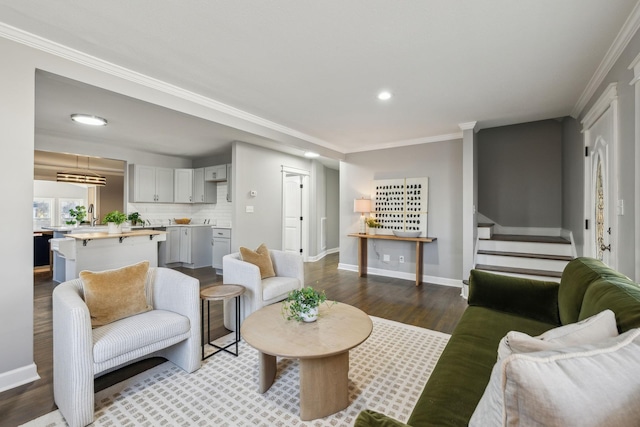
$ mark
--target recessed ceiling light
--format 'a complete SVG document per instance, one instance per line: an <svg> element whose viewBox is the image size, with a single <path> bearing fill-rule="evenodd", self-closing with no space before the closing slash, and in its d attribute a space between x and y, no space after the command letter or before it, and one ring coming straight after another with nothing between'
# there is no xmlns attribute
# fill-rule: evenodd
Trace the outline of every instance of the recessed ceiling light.
<svg viewBox="0 0 640 427"><path fill-rule="evenodd" d="M106 126L107 120L101 117L96 116L87 114L72 114L71 119L76 122L88 125L97 126Z"/></svg>
<svg viewBox="0 0 640 427"><path fill-rule="evenodd" d="M391 92L387 91L381 91L377 96L379 100L389 100L392 96Z"/></svg>
<svg viewBox="0 0 640 427"><path fill-rule="evenodd" d="M308 151L307 150L304 154L305 157L310 158L315 158L319 157L319 154L314 152Z"/></svg>

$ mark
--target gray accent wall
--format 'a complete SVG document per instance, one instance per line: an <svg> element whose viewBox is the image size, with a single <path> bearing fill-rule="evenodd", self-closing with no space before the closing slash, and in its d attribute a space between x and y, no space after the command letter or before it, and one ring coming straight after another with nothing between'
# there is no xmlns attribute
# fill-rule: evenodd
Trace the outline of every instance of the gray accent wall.
<svg viewBox="0 0 640 427"><path fill-rule="evenodd" d="M424 274L447 280L458 280L462 278L462 233L461 229L462 215L462 140L448 141L357 153L348 154L340 166L340 264L346 266L357 266L358 262L357 238L348 237L348 233L357 233L359 228L359 214L353 212L353 200L364 196L370 198L373 180L413 177L429 177L429 195L428 236L438 238L436 242L424 245ZM415 245L402 242L371 240L369 244L368 267L394 272L413 274L415 270ZM383 262L383 254L390 254L390 262ZM399 263L399 255L405 256L405 263Z"/></svg>
<svg viewBox="0 0 640 427"><path fill-rule="evenodd" d="M580 124L574 118L568 117L562 121L563 138L562 149L562 228L572 232L577 254L579 256L583 256L584 236L584 142Z"/></svg>
<svg viewBox="0 0 640 427"><path fill-rule="evenodd" d="M478 211L502 226L525 227L560 228L562 221L562 124L554 119L536 122L486 129L478 131Z"/></svg>

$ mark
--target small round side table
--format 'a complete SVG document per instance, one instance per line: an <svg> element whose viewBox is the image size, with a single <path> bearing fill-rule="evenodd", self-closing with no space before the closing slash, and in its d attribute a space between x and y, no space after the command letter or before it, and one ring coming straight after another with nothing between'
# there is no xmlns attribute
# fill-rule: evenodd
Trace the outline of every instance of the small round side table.
<svg viewBox="0 0 640 427"><path fill-rule="evenodd" d="M245 289L242 285L228 284L223 285L217 285L205 288L200 291L201 305L201 325L202 361L222 351L227 352L238 357L238 344L241 340L240 333L240 296L245 293ZM235 298L236 310L236 320L235 340L224 346L219 346L211 342L210 333L210 301L223 301L230 298ZM205 319L204 312L204 306L205 300L207 303L207 341L205 344L204 331L204 323ZM205 345L208 344L218 349L205 357ZM235 344L235 353L227 349Z"/></svg>

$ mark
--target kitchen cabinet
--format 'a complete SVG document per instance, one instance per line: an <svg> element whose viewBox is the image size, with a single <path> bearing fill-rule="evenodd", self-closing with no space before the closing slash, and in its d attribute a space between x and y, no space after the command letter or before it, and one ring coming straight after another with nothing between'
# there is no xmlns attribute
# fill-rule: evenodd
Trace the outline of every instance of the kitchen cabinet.
<svg viewBox="0 0 640 427"><path fill-rule="evenodd" d="M218 228L212 227L212 238L211 242L212 248L212 267L221 271L223 267L222 264L222 258L231 252L231 230L227 228Z"/></svg>
<svg viewBox="0 0 640 427"><path fill-rule="evenodd" d="M217 203L217 183L213 181L205 181L205 168L198 168L193 170L193 203Z"/></svg>
<svg viewBox="0 0 640 427"><path fill-rule="evenodd" d="M157 202L172 203L174 200L174 170L170 168L161 168L134 164L129 166L129 196L131 202Z"/></svg>
<svg viewBox="0 0 640 427"><path fill-rule="evenodd" d="M205 168L205 181L227 181L227 168L226 163L222 165L210 166Z"/></svg>
<svg viewBox="0 0 640 427"><path fill-rule="evenodd" d="M194 169L174 169L174 203L193 203L194 201L193 195L194 191Z"/></svg>
<svg viewBox="0 0 640 427"><path fill-rule="evenodd" d="M212 258L211 251L210 227L204 226L173 226L166 227L167 239L161 247L159 265L164 266L168 264L175 264L179 263L182 267L191 268L198 268L210 266Z"/></svg>

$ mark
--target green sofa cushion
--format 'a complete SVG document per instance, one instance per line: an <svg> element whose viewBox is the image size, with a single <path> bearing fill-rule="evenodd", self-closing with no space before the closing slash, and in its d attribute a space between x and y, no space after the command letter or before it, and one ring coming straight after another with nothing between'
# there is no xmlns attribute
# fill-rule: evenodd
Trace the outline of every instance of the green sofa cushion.
<svg viewBox="0 0 640 427"><path fill-rule="evenodd" d="M594 281L603 278L619 278L626 279L626 276L612 269L596 259L590 258L582 257L575 259L568 263L563 272L561 280L561 285L558 292L558 303L560 319L563 325L576 322L579 320L584 297L587 290Z"/></svg>
<svg viewBox="0 0 640 427"><path fill-rule="evenodd" d="M468 306L464 313L427 383L408 421L410 426L436 426L441 427L467 425L470 418L489 381L490 375L497 358L497 349L500 339L513 329L532 335L538 335L556 326L554 322L544 322L509 313L500 312L480 306Z"/></svg>
<svg viewBox="0 0 640 427"><path fill-rule="evenodd" d="M365 410L360 412L354 424L354 427L410 427L410 426L387 416L383 414L370 410Z"/></svg>
<svg viewBox="0 0 640 427"><path fill-rule="evenodd" d="M559 325L560 321L558 310L558 282L544 281L500 275L474 269L470 272L468 304L472 306L481 306L538 320L547 323Z"/></svg>
<svg viewBox="0 0 640 427"><path fill-rule="evenodd" d="M631 329L640 327L640 286L625 278L609 278L594 281L585 293L584 300L579 316L579 321L607 309L611 309L615 314L619 332L623 333Z"/></svg>

